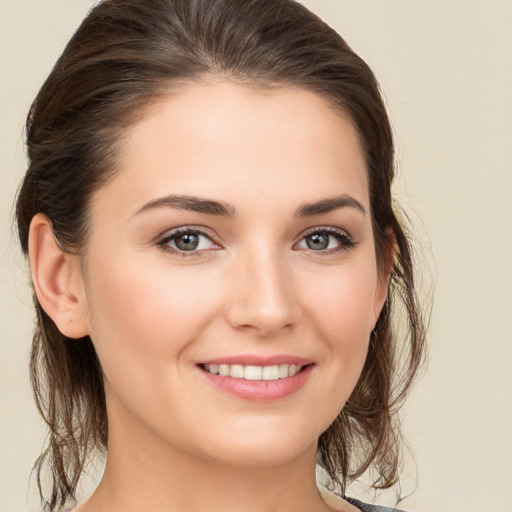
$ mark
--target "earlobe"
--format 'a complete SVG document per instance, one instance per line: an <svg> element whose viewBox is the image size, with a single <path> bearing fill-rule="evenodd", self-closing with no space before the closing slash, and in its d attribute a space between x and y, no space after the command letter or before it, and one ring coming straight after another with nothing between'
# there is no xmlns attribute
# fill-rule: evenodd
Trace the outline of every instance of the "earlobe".
<svg viewBox="0 0 512 512"><path fill-rule="evenodd" d="M79 338L88 335L88 327L85 314L86 308L82 277L80 269L80 262L78 257L63 250L56 241L51 225L47 217L42 214L38 214L31 220L29 235L29 256L32 279L37 297L41 306L54 322L61 333L69 338Z"/></svg>

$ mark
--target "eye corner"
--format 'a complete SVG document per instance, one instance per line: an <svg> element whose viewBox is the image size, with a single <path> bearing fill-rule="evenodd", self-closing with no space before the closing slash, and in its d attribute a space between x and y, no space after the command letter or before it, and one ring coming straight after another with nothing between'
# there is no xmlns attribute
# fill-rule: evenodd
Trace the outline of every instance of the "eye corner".
<svg viewBox="0 0 512 512"><path fill-rule="evenodd" d="M331 226L318 226L307 230L300 235L300 239L294 244L294 248L307 251L312 254L326 255L332 255L347 251L355 247L357 243L349 233L344 229ZM317 240L310 244L307 240L317 236Z"/></svg>
<svg viewBox="0 0 512 512"><path fill-rule="evenodd" d="M222 249L222 245L218 243L210 232L203 228L199 228L195 226L183 226L172 230L168 230L156 240L156 246L161 250L172 255L182 257L193 257L195 258L207 256L210 252Z"/></svg>

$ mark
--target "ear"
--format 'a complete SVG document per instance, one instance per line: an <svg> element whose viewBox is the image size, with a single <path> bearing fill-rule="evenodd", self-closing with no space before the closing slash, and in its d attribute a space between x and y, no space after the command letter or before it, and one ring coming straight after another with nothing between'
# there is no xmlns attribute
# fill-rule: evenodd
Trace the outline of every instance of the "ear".
<svg viewBox="0 0 512 512"><path fill-rule="evenodd" d="M385 231L388 242L384 254L381 255L381 261L377 262L377 283L374 304L375 321L377 321L387 298L389 285L396 255L396 238L394 230L390 227Z"/></svg>
<svg viewBox="0 0 512 512"><path fill-rule="evenodd" d="M88 326L86 320L86 299L79 259L76 255L63 251L55 238L52 227L47 217L42 214L37 214L31 221L29 233L29 256L31 272L35 291L42 308L54 322L61 333L69 338L79 338L88 335Z"/></svg>

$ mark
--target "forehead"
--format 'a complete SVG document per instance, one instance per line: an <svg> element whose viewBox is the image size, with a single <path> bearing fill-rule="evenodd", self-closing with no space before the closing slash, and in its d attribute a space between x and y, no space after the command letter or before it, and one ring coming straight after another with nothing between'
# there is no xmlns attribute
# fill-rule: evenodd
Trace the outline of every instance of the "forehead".
<svg viewBox="0 0 512 512"><path fill-rule="evenodd" d="M173 194L199 195L249 207L255 203L278 201L282 204L299 200L308 201L349 193L355 196L369 211L366 167L356 131L350 119L321 96L301 88L284 87L268 90L255 89L227 82L196 84L171 93L151 106L144 117L130 129L121 142L116 178L99 192L98 196L113 194L119 207L135 209L143 202L154 200L156 195Z"/></svg>

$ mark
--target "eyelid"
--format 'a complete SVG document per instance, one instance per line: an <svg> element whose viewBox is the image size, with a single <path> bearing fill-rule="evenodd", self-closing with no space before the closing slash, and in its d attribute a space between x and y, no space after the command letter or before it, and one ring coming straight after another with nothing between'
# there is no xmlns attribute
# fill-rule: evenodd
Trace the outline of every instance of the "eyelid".
<svg viewBox="0 0 512 512"><path fill-rule="evenodd" d="M295 247L309 236L317 233L330 235L337 239L340 244L336 247L331 249L317 250L307 248L303 249L312 253L322 255L327 255L334 254L351 249L357 245L357 243L349 233L349 232L344 229L332 226L315 226L301 233L299 240L293 245Z"/></svg>
<svg viewBox="0 0 512 512"><path fill-rule="evenodd" d="M157 238L155 243L160 249L172 254L185 257L202 257L208 255L209 251L221 249L222 245L218 241L218 236L210 229L203 226L191 225L185 225L167 230ZM335 254L340 252L349 250L358 244L345 229L332 226L314 226L302 232L298 240L294 243L293 249L304 250L314 254L325 255ZM196 234L208 238L214 247L211 248L187 251L171 247L169 243L173 238L186 233ZM333 237L338 241L338 245L334 248L317 250L297 247L306 237L317 233L326 234Z"/></svg>
<svg viewBox="0 0 512 512"><path fill-rule="evenodd" d="M156 245L162 250L175 255L186 257L201 257L206 255L210 251L222 248L221 244L216 239L217 237L207 227L192 225L185 225L167 230L157 238ZM214 247L206 249L193 250L189 251L185 251L174 248L168 245L171 240L181 234L187 234L187 233L199 235L205 237L210 240Z"/></svg>
<svg viewBox="0 0 512 512"><path fill-rule="evenodd" d="M300 237L302 238L306 236L320 232L324 232L338 234L346 236L350 238L351 237L347 230L333 226L325 225L318 225L320 226L315 226L307 229L301 233Z"/></svg>

